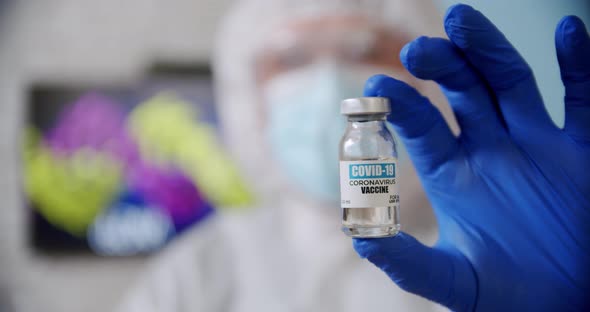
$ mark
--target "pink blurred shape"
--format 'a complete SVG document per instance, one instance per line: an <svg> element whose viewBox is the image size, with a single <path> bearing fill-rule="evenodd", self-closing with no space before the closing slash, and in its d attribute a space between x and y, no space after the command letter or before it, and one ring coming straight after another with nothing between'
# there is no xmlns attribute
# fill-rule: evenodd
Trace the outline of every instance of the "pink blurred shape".
<svg viewBox="0 0 590 312"><path fill-rule="evenodd" d="M60 114L55 127L50 130L46 138L49 145L56 154L68 155L82 148L88 148L99 151L108 152L128 165L139 160L139 153L136 145L127 132L125 122L125 114L116 102L106 96L92 92L82 96Z"/></svg>
<svg viewBox="0 0 590 312"><path fill-rule="evenodd" d="M172 168L168 168L164 169L145 164L132 167L134 168L130 170L128 177L129 188L142 194L147 201L153 203L165 211L172 219L176 230L180 231L189 225L202 218L212 211L212 207L200 193L190 179L179 171Z"/></svg>

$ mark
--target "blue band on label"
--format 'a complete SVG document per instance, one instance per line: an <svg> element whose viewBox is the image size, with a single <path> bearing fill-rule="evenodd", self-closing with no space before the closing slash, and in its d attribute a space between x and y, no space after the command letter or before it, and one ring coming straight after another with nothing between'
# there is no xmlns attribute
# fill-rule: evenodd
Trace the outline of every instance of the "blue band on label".
<svg viewBox="0 0 590 312"><path fill-rule="evenodd" d="M349 179L363 179L386 178L395 178L395 163L372 163L370 164L349 164Z"/></svg>

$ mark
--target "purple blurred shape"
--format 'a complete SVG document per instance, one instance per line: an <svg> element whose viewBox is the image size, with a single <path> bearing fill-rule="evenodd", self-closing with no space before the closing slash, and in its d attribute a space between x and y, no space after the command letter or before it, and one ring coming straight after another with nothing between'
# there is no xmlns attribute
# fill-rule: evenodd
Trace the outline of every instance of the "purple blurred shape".
<svg viewBox="0 0 590 312"><path fill-rule="evenodd" d="M213 207L200 193L190 179L179 171L171 168L165 169L158 168L147 164L141 164L133 167L130 171L128 177L129 188L142 194L147 201L152 203L159 207L172 218L176 231L179 232L207 215L213 211Z"/></svg>
<svg viewBox="0 0 590 312"><path fill-rule="evenodd" d="M127 164L138 161L139 157L138 148L127 132L125 124L125 114L114 101L107 97L97 93L93 92L84 95L61 113L54 128L50 130L46 138L53 151L59 154L68 155L84 147L110 153Z"/></svg>

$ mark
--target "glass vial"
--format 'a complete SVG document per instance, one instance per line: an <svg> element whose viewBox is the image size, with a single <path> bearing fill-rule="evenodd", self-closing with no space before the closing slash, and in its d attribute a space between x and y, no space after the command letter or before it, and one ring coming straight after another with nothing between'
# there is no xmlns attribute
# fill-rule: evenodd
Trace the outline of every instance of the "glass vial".
<svg viewBox="0 0 590 312"><path fill-rule="evenodd" d="M399 190L397 178L397 156L396 143L390 131L386 126L386 117L390 112L390 104L388 98L376 97L349 98L341 102L341 113L347 117L348 121L346 130L340 142L339 152L340 164L340 182L342 217L342 231L351 237L383 237L396 235L400 230L399 217Z"/></svg>

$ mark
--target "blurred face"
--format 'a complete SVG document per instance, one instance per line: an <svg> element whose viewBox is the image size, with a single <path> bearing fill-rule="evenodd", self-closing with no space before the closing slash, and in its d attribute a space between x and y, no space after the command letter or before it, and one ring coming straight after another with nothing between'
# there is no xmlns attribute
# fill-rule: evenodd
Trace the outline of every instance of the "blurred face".
<svg viewBox="0 0 590 312"><path fill-rule="evenodd" d="M350 65L369 66L391 71L396 69L404 71L398 57L398 52L409 39L392 32L379 25L372 24L365 17L355 16L333 16L289 22L278 29L263 52L259 54L256 64L256 77L258 84L262 86L277 75L309 65L322 60L331 60L338 63L345 63Z"/></svg>
<svg viewBox="0 0 590 312"><path fill-rule="evenodd" d="M339 202L338 144L345 127L345 118L339 113L340 101L345 98L362 96L364 83L371 75L383 73L399 77L406 74L397 56L406 40L360 16L330 16L290 22L278 29L256 61L256 79L263 105L258 106L265 122L264 126L273 155L287 180L310 198L335 205Z"/></svg>

